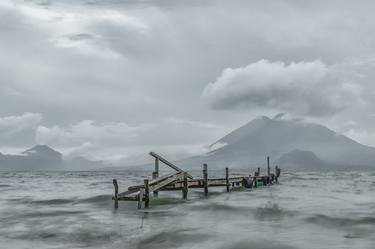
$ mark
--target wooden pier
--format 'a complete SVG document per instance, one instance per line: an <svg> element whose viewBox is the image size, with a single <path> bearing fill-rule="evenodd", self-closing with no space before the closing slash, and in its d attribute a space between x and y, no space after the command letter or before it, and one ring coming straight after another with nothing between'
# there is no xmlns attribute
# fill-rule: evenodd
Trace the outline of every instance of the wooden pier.
<svg viewBox="0 0 375 249"><path fill-rule="evenodd" d="M119 193L119 187L116 179L113 179L114 191L112 198L114 201L114 207L118 209L118 201L134 201L138 202L138 208L142 208L142 202L145 208L149 207L150 193L153 193L154 197L157 197L159 191L174 191L178 190L182 191L182 198L187 199L189 188L203 188L206 197L208 194L208 189L212 187L226 187L226 191L229 192L231 188L239 187L252 188L256 188L260 186L265 186L277 183L280 176L281 170L278 166L275 166L275 172L271 174L270 162L270 158L267 156L267 175L260 175L260 168L255 171L253 175L239 175L229 176L229 168L225 168L225 177L221 178L208 178L208 164L203 164L202 178L195 179L188 173L154 152L150 152L150 156L154 157L155 161L155 168L152 174L152 180L145 178L143 184L128 187L127 191ZM163 163L177 172L175 172L167 175L159 176L159 162Z"/></svg>

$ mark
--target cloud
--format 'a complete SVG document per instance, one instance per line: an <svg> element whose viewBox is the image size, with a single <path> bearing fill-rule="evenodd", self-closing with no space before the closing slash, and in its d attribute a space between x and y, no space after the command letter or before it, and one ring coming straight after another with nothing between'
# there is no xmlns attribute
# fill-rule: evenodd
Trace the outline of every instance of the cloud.
<svg viewBox="0 0 375 249"><path fill-rule="evenodd" d="M98 123L91 120L84 120L65 128L57 125L51 127L39 126L36 131L36 142L40 144L50 144L58 146L77 146L85 143L106 146L113 146L126 144L130 141L134 140L134 138L138 136L141 131L149 129L150 125L146 124L138 126L131 126L122 122Z"/></svg>
<svg viewBox="0 0 375 249"><path fill-rule="evenodd" d="M61 126L57 125L49 126L39 125L36 129L36 143L49 145L57 149L63 153L65 157L70 158L77 156L82 156L96 160L105 160L113 163L127 159L127 163L136 162L141 159L145 162L149 151L155 151L167 154L172 158L186 157L206 152L210 149L206 145L211 142L207 135L207 131L220 133L222 127L214 124L199 121L183 119L174 117L164 118L160 123L143 123L135 125L130 125L123 122L112 122L102 123L89 120L85 120L66 126Z"/></svg>
<svg viewBox="0 0 375 249"><path fill-rule="evenodd" d="M225 69L216 81L207 85L203 90L202 97L213 109L232 109L236 107L271 109L277 111L285 111L299 115L324 116L330 115L338 112L346 108L350 101L358 102L361 89L358 85L343 81L337 76L335 67L329 67L320 60L305 62L292 62L288 64L279 61L275 62L271 62L267 60L261 60L243 67Z"/></svg>
<svg viewBox="0 0 375 249"><path fill-rule="evenodd" d="M0 137L9 137L26 130L33 129L35 129L42 119L42 115L38 113L25 113L19 116L12 116L0 117Z"/></svg>

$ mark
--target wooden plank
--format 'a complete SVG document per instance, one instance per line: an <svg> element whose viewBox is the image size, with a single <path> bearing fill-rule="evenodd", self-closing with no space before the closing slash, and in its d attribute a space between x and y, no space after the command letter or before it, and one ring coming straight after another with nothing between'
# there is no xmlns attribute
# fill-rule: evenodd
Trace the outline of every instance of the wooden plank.
<svg viewBox="0 0 375 249"><path fill-rule="evenodd" d="M129 190L125 192L123 192L119 194L118 193L118 198L132 195L137 195L139 191L139 189L131 189L133 190Z"/></svg>
<svg viewBox="0 0 375 249"><path fill-rule="evenodd" d="M182 180L183 178L183 172L180 172L176 174L168 177L163 180L164 181L159 181L155 183L151 184L153 185L150 184L150 191L155 191L160 189L169 184L178 180Z"/></svg>
<svg viewBox="0 0 375 249"><path fill-rule="evenodd" d="M148 153L155 158L156 158L168 166L175 170L179 172L185 172L185 171L175 165L162 157L159 155L153 152ZM193 177L191 175L187 173L188 178L193 179Z"/></svg>

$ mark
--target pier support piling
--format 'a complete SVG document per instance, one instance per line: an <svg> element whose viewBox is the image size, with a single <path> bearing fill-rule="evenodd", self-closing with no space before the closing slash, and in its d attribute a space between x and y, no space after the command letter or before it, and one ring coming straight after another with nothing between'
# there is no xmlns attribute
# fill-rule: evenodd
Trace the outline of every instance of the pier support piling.
<svg viewBox="0 0 375 249"><path fill-rule="evenodd" d="M183 187L182 191L183 195L183 199L187 199L188 189L188 180L186 172L184 172L183 179Z"/></svg>
<svg viewBox="0 0 375 249"><path fill-rule="evenodd" d="M142 204L144 192L144 190L142 187L139 191L138 198L138 209L141 209L142 208Z"/></svg>
<svg viewBox="0 0 375 249"><path fill-rule="evenodd" d="M114 191L114 197L113 195L114 203L114 208L117 209L118 207L118 184L116 179L113 179Z"/></svg>
<svg viewBox="0 0 375 249"><path fill-rule="evenodd" d="M260 176L260 168L258 166L257 170L254 175L256 176Z"/></svg>
<svg viewBox="0 0 375 249"><path fill-rule="evenodd" d="M208 169L208 165L207 164L203 164L203 179L204 189L204 193L207 198L208 195L208 171L207 173Z"/></svg>
<svg viewBox="0 0 375 249"><path fill-rule="evenodd" d="M230 190L229 175L229 170L227 166L226 169L226 191L229 192Z"/></svg>
<svg viewBox="0 0 375 249"><path fill-rule="evenodd" d="M159 177L159 159L155 157L155 167L154 171L152 175L152 179L155 179ZM158 195L158 191L154 191L153 194L156 198Z"/></svg>
<svg viewBox="0 0 375 249"><path fill-rule="evenodd" d="M145 208L148 208L149 206L149 181L148 179L144 179L144 190L145 188L144 196Z"/></svg>

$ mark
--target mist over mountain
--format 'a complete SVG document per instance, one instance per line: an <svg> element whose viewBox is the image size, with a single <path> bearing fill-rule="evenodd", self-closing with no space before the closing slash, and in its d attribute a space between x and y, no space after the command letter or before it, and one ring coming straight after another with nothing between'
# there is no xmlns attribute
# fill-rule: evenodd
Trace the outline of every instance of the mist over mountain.
<svg viewBox="0 0 375 249"><path fill-rule="evenodd" d="M102 162L88 160L82 157L80 157L69 159L64 159L61 153L53 149L46 145L37 145L16 155L4 154L0 153L0 170L30 171L39 170L88 170L98 168L103 166Z"/></svg>
<svg viewBox="0 0 375 249"><path fill-rule="evenodd" d="M375 148L363 145L343 135L337 133L324 126L299 120L287 120L276 117L272 120L264 115L255 119L218 140L211 145L212 151L204 155L184 160L178 163L187 167L199 167L203 161L212 165L211 167L222 167L229 166L243 168L264 166L266 162L266 156L270 156L273 164L279 163L281 167L297 169L316 169L365 168L374 166L375 158Z"/></svg>
<svg viewBox="0 0 375 249"><path fill-rule="evenodd" d="M187 169L199 169L203 163L208 163L210 167L219 169L227 167L247 169L260 167L264 168L266 164L266 157L270 155L272 165L278 164L281 168L305 170L338 169L358 169L374 167L375 157L375 148L363 145L347 137L333 131L324 126L299 120L289 120L283 119L281 114L272 119L264 116L255 119L218 140L209 147L213 150L206 154L178 161L177 165ZM78 157L67 159L63 158L62 154L45 145L38 145L17 155L5 155L0 153L0 170L77 170L114 169L101 161L90 161L83 157ZM150 165L145 163L138 167L133 164L126 167L115 167L115 169L133 168L148 169Z"/></svg>

